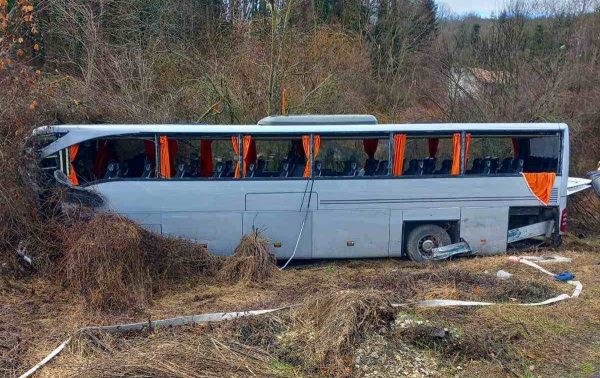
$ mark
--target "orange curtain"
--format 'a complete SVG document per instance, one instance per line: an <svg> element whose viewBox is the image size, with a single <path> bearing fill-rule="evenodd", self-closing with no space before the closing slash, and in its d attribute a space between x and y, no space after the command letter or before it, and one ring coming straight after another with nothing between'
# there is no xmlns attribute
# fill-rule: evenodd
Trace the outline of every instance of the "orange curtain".
<svg viewBox="0 0 600 378"><path fill-rule="evenodd" d="M236 165L234 178L240 178L239 157L239 153L240 153L238 137L236 136L232 136L231 139L232 145L236 159Z"/></svg>
<svg viewBox="0 0 600 378"><path fill-rule="evenodd" d="M519 157L520 153L519 139L517 138L511 138L513 150L513 156L516 160Z"/></svg>
<svg viewBox="0 0 600 378"><path fill-rule="evenodd" d="M160 170L162 178L172 178L171 171L171 158L169 142L167 136L160 136L159 140L160 146Z"/></svg>
<svg viewBox="0 0 600 378"><path fill-rule="evenodd" d="M311 174L312 160L310 156L310 135L306 135L302 137L302 144L305 156L307 161L304 172L303 177L310 177ZM313 139L313 157L315 160L318 155L320 147L320 135L315 135Z"/></svg>
<svg viewBox="0 0 600 378"><path fill-rule="evenodd" d="M454 175L459 175L460 173L460 160L461 138L461 134L459 133L454 133L453 136L453 157L451 170L451 174Z"/></svg>
<svg viewBox="0 0 600 378"><path fill-rule="evenodd" d="M68 177L72 184L75 185L79 185L78 179L76 173L75 168L73 163L78 153L79 145L77 144L74 145L70 146L69 150L70 158L70 172Z"/></svg>
<svg viewBox="0 0 600 378"><path fill-rule="evenodd" d="M403 172L403 168L404 158L406 143L406 134L394 134L394 145L393 168L393 172L392 172L394 176L401 176Z"/></svg>
<svg viewBox="0 0 600 378"><path fill-rule="evenodd" d="M378 143L379 139L363 139L363 145L365 153L368 155L369 159L374 159L376 151L377 151Z"/></svg>
<svg viewBox="0 0 600 378"><path fill-rule="evenodd" d="M523 173L526 182L531 191L544 205L548 205L550 201L550 197L553 186L555 181L556 173L543 172L541 173Z"/></svg>
<svg viewBox="0 0 600 378"><path fill-rule="evenodd" d="M245 178L247 171L248 165L252 163L256 163L256 144L254 140L249 136L244 136L243 141L243 156L244 162L243 173Z"/></svg>
<svg viewBox="0 0 600 378"><path fill-rule="evenodd" d="M469 152L471 141L471 134L467 132L466 137L465 155L464 166L465 171L467 167L467 163Z"/></svg>
<svg viewBox="0 0 600 378"><path fill-rule="evenodd" d="M439 138L428 138L428 145L429 157L435 157L437 153L439 144Z"/></svg>
<svg viewBox="0 0 600 378"><path fill-rule="evenodd" d="M212 140L201 140L200 143L201 154L200 155L200 177L208 177L212 176L213 172L212 146Z"/></svg>

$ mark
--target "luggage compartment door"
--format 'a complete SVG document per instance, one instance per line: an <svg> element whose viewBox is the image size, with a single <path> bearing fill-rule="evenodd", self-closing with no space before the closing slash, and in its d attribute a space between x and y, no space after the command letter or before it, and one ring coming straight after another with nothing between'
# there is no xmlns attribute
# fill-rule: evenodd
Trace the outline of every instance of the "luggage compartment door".
<svg viewBox="0 0 600 378"><path fill-rule="evenodd" d="M163 234L177 236L186 238L201 244L205 244L210 252L219 255L232 255L242 235L242 214L238 212L170 212L162 214L162 230Z"/></svg>
<svg viewBox="0 0 600 378"><path fill-rule="evenodd" d="M508 207L485 207L478 208L474 207L472 208L462 208L461 212L460 235L469 245L472 251L478 254L495 254L505 252L507 247L507 240L509 209Z"/></svg>
<svg viewBox="0 0 600 378"><path fill-rule="evenodd" d="M375 257L388 257L390 212L387 208L380 210L319 210L313 213L313 258L352 258Z"/></svg>
<svg viewBox="0 0 600 378"><path fill-rule="evenodd" d="M287 259L292 255L301 227L303 219L306 215L306 220L294 259L310 259L312 246L311 234L312 230L311 213L306 214L306 211L261 211L259 212L245 212L243 220L243 233L247 234L251 232L253 228L257 228L270 240L272 250L278 259Z"/></svg>

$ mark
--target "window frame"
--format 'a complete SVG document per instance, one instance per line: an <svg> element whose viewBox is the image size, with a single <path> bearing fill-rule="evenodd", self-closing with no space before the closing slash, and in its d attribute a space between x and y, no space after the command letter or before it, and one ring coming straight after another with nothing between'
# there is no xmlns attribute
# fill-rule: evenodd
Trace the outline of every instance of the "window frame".
<svg viewBox="0 0 600 378"><path fill-rule="evenodd" d="M465 132L465 135L470 134L472 139L475 138L488 137L495 138L493 137L502 138L521 138L544 137L544 136L551 137L558 137L557 165L556 170L550 173L556 173L557 177L562 176L562 168L564 147L563 142L564 133L561 131L552 130L540 131L525 131L509 132L505 133L496 131L483 131L479 130L474 132ZM491 175L487 175L478 173L474 174L466 174L465 172L461 172L461 176L472 178L491 177L520 177L522 173L496 173ZM461 169L465 167L464 161L465 155L464 150L461 153ZM464 142L461 149L465 148Z"/></svg>
<svg viewBox="0 0 600 378"><path fill-rule="evenodd" d="M380 132L346 132L342 131L319 133L304 133L300 132L288 133L215 133L206 134L202 133L158 133L154 132L112 135L89 139L94 141L101 139L133 139L148 140L152 139L155 145L155 176L148 178L133 178L123 177L112 179L102 179L82 182L79 186L84 187L108 182L125 181L232 181L307 180L369 180L392 179L427 179L465 177L470 178L493 177L518 177L519 173L500 173L491 175L473 174L466 174L465 165L466 134L470 134L471 138L484 137L525 137L554 136L559 137L559 147L556 174L561 177L564 151L564 132L553 130L500 132L496 130L491 131L479 130L474 131L458 130L433 130L429 131L397 130L392 131L388 129ZM323 139L388 139L388 160L391 167L394 162L394 135L405 134L407 138L451 138L454 133L461 133L461 141L460 161L461 167L459 175L443 174L426 175L420 176L408 175L394 176L389 170L386 175L372 176L325 176L315 177L313 168L310 177L219 177L202 177L166 178L160 177L160 136L165 136L176 139L219 140L230 140L236 135L240 147L237 161L242 172L244 168L243 153L243 136L251 136L253 140L284 139L297 139L310 135L310 160L314 165L314 137L318 135ZM58 152L62 169L68 174L69 168L69 156L68 147Z"/></svg>

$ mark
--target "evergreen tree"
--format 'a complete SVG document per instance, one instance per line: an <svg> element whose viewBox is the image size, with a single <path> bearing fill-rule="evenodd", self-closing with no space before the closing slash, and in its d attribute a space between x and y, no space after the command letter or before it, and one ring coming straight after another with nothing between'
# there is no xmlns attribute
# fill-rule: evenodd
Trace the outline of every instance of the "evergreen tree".
<svg viewBox="0 0 600 378"><path fill-rule="evenodd" d="M479 45L481 37L480 34L481 25L477 23L475 23L472 27L470 38L470 43L472 47L475 47Z"/></svg>
<svg viewBox="0 0 600 378"><path fill-rule="evenodd" d="M421 36L425 39L432 39L437 33L438 29L437 10L437 6L434 0L421 0L420 9Z"/></svg>

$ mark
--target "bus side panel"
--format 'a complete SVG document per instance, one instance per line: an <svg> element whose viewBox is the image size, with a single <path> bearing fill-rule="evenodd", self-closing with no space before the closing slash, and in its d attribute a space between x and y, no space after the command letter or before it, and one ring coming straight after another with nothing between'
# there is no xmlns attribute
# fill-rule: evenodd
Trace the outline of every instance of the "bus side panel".
<svg viewBox="0 0 600 378"><path fill-rule="evenodd" d="M142 227L151 232L158 234L162 234L162 223L161 216L160 212L130 212L128 213L120 213L120 215L124 216L132 220L137 223Z"/></svg>
<svg viewBox="0 0 600 378"><path fill-rule="evenodd" d="M389 236L390 240L389 245L389 257L398 257L402 256L403 250L403 210L391 210L390 215L390 227Z"/></svg>
<svg viewBox="0 0 600 378"><path fill-rule="evenodd" d="M319 210L313 213L313 258L346 258L369 257L388 257L390 210Z"/></svg>
<svg viewBox="0 0 600 378"><path fill-rule="evenodd" d="M477 254L494 254L506 252L507 242L509 207L468 207L462 208L461 213L460 236L468 243L472 251Z"/></svg>
<svg viewBox="0 0 600 378"><path fill-rule="evenodd" d="M162 212L162 233L182 237L190 239L201 244L205 244L212 253L219 255L228 255L232 254L242 235L242 212Z"/></svg>
<svg viewBox="0 0 600 378"><path fill-rule="evenodd" d="M278 259L282 259L289 258L292 254L302 226L303 219L307 218L303 229L295 256L295 258L302 259L310 259L312 254L312 229L311 214L306 214L306 211L261 211L259 212L245 212L243 218L243 233L248 234L255 228L261 231L270 240L273 252Z"/></svg>

